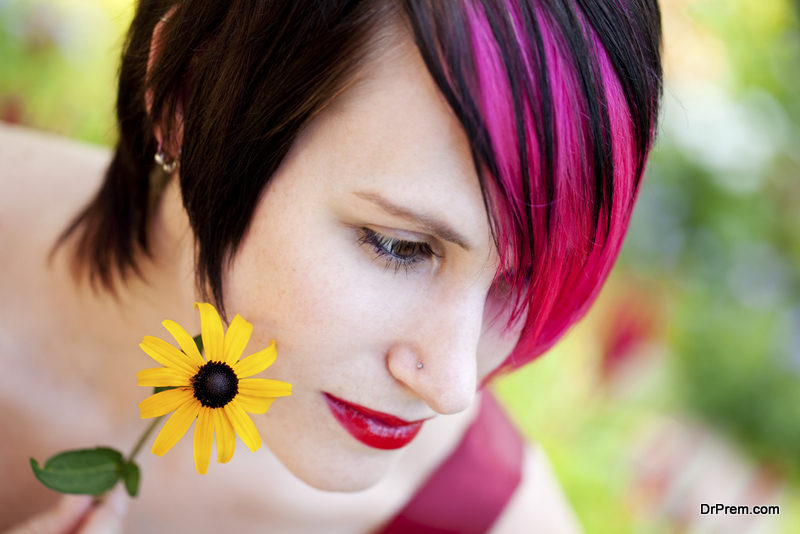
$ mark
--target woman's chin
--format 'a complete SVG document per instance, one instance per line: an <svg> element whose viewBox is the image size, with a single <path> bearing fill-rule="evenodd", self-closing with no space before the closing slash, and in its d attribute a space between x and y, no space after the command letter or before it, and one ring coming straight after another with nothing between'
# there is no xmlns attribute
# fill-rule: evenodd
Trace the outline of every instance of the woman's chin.
<svg viewBox="0 0 800 534"><path fill-rule="evenodd" d="M358 492L370 489L383 479L385 473L373 476L363 476L363 474L356 476L351 475L344 477L326 477L320 473L311 473L309 477L305 477L299 473L294 473L299 479L315 489L328 492L338 492L347 493Z"/></svg>
<svg viewBox="0 0 800 534"><path fill-rule="evenodd" d="M280 464L297 479L316 489L329 492L356 492L366 490L376 485L387 476L402 455L400 450L383 450L367 446L349 434L336 422L319 393L306 394L300 387L286 403L274 403L267 416L253 419L274 462Z"/></svg>
<svg viewBox="0 0 800 534"><path fill-rule="evenodd" d="M374 486L384 479L394 464L395 455L382 450L378 455L367 455L359 456L345 453L341 455L330 454L334 451L325 451L328 453L301 462L298 454L292 454L287 458L282 458L280 453L275 454L278 459L297 479L318 490L330 492L356 492L366 490Z"/></svg>

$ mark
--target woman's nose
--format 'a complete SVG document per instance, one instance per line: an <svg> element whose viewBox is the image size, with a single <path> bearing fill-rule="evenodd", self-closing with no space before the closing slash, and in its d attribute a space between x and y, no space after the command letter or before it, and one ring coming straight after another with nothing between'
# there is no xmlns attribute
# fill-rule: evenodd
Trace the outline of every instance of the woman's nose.
<svg viewBox="0 0 800 534"><path fill-rule="evenodd" d="M459 412L469 407L475 397L477 384L477 350L482 328L485 296L478 291L469 297L455 298L437 302L426 313L418 314L407 332L388 349L387 362L390 373L427 403L430 408L439 414L451 414Z"/></svg>

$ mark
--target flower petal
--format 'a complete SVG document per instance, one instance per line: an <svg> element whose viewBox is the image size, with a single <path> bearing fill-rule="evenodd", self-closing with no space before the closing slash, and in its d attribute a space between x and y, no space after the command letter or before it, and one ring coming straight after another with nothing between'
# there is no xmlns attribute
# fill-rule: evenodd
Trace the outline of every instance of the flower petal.
<svg viewBox="0 0 800 534"><path fill-rule="evenodd" d="M224 344L224 352L225 362L232 366L239 360L249 340L252 333L253 325L237 314L231 322L225 335Z"/></svg>
<svg viewBox="0 0 800 534"><path fill-rule="evenodd" d="M178 387L183 386L190 386L190 378L184 372L175 370L174 368L162 367L141 370L137 374L137 381L139 386L163 387L174 386Z"/></svg>
<svg viewBox="0 0 800 534"><path fill-rule="evenodd" d="M201 405L196 399L192 398L179 407L166 423L159 433L155 440L151 449L152 453L158 456L162 456L172 448L186 433L198 414Z"/></svg>
<svg viewBox="0 0 800 534"><path fill-rule="evenodd" d="M199 474L206 474L208 471L208 466L210 459L214 427L211 414L212 408L205 407L201 407L198 416L194 434L194 457L196 469Z"/></svg>
<svg viewBox="0 0 800 534"><path fill-rule="evenodd" d="M261 437L252 421L238 402L236 397L223 408L237 435L238 434L246 446L254 453L261 445Z"/></svg>
<svg viewBox="0 0 800 534"><path fill-rule="evenodd" d="M235 436L233 427L223 409L216 409L211 412L215 419L214 424L215 428L216 444L218 463L226 463L233 457L235 446Z"/></svg>
<svg viewBox="0 0 800 534"><path fill-rule="evenodd" d="M254 378L249 378L240 380L238 386L239 393L247 395L262 397L279 397L291 395L292 384L278 380Z"/></svg>
<svg viewBox="0 0 800 534"><path fill-rule="evenodd" d="M190 388L178 388L164 391L157 393L146 398L139 404L140 416L142 419L160 416L175 410L189 400L194 398Z"/></svg>
<svg viewBox="0 0 800 534"><path fill-rule="evenodd" d="M161 323L170 333L178 343L182 351L188 358L191 364L199 368L204 365L205 361L199 351L195 342L191 335L180 325L174 321L170 320L166 320Z"/></svg>
<svg viewBox="0 0 800 534"><path fill-rule="evenodd" d="M151 336L145 336L143 340L139 345L141 349L157 362L167 367L184 372L190 377L194 375L198 367L191 364L187 356L170 344L158 338Z"/></svg>
<svg viewBox="0 0 800 534"><path fill-rule="evenodd" d="M238 394L236 398L246 412L258 414L266 413L271 404L276 399L267 397L257 397L249 395Z"/></svg>
<svg viewBox="0 0 800 534"><path fill-rule="evenodd" d="M224 335L223 326L219 315L216 310L211 304L205 303L195 303L195 308L200 311L201 319L201 333L206 360L211 361L219 361L224 362L223 344L224 340Z"/></svg>
<svg viewBox="0 0 800 534"><path fill-rule="evenodd" d="M234 364L233 368L236 373L238 378L245 378L260 373L269 367L275 360L277 356L274 339L268 347L245 358Z"/></svg>

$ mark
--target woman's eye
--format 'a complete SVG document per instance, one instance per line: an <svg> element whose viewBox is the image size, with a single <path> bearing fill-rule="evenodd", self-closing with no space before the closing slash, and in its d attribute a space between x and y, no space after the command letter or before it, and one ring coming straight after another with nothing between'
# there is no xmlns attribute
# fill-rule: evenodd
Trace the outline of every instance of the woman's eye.
<svg viewBox="0 0 800 534"><path fill-rule="evenodd" d="M389 237L368 228L360 228L361 234L359 243L369 246L376 255L385 262L387 267L395 267L396 271L403 267L407 271L417 264L437 255L433 251L428 243L403 240Z"/></svg>

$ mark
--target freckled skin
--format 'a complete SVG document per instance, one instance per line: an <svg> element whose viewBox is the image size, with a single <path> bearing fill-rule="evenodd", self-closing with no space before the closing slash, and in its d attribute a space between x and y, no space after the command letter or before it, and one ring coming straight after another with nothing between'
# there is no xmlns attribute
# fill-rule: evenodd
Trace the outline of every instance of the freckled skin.
<svg viewBox="0 0 800 534"><path fill-rule="evenodd" d="M276 339L279 358L265 375L293 383L293 397L274 403L266 417L255 418L267 446L295 475L316 487L333 490L354 490L370 487L382 478L403 451L376 451L355 440L334 420L320 393L325 391L355 403L409 420L460 413L472 404L479 380L503 361L513 347L519 332L501 333L502 320L489 329L489 321L503 308L488 293L498 261L465 134L431 80L414 46L407 40L365 69L366 79L345 92L304 131L260 199L247 235L225 279L226 307L253 322L256 347ZM393 239L430 243L438 253L407 269L391 267L360 239L364 226ZM448 223L471 242L469 251L425 233L417 225L391 214L354 193L372 191L394 203L428 213ZM435 431L436 418L424 424L423 431Z"/></svg>

